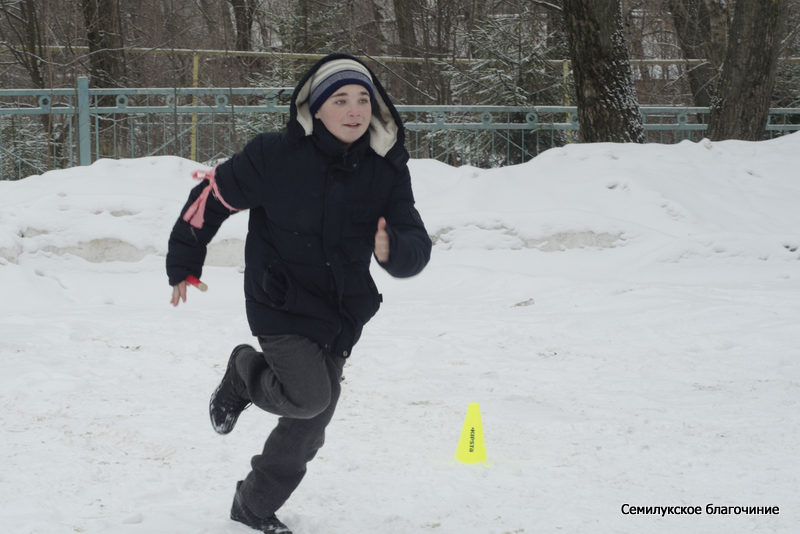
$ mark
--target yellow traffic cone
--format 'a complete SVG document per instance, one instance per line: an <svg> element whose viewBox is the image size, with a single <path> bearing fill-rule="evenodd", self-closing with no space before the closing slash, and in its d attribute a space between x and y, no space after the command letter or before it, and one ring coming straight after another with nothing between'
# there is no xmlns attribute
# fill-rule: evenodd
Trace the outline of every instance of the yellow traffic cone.
<svg viewBox="0 0 800 534"><path fill-rule="evenodd" d="M460 438L456 454L456 458L460 461L466 464L470 464L486 462L487 458L479 405L478 403L470 403L467 412Z"/></svg>

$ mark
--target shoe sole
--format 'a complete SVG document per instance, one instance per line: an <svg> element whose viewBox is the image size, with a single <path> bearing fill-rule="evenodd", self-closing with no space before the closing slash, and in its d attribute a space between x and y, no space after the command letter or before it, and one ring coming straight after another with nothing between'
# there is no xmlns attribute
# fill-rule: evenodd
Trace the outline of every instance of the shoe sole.
<svg viewBox="0 0 800 534"><path fill-rule="evenodd" d="M265 520L255 517L246 507L242 501L239 491L242 481L238 481L236 486L236 490L230 516L232 520L264 533L285 534L293 534L289 528L274 516L269 520Z"/></svg>
<svg viewBox="0 0 800 534"><path fill-rule="evenodd" d="M235 346L229 358L225 373L219 384L212 394L209 401L209 414L212 427L216 433L223 435L229 434L235 426L241 411L230 419L226 418L225 422L221 425L217 425L211 412L214 401L223 385L228 377L228 373L235 372L235 365L233 362L238 353L245 349L256 350L252 346L245 344ZM252 404L249 403L241 410L243 411Z"/></svg>

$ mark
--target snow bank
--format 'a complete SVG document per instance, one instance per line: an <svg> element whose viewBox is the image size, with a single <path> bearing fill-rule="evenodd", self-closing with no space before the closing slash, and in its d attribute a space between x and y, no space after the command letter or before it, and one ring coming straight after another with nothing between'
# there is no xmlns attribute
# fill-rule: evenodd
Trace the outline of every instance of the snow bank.
<svg viewBox="0 0 800 534"><path fill-rule="evenodd" d="M301 487L279 514L298 534L377 533L682 532L794 532L799 522L797 504L800 391L800 226L799 133L766 142L686 142L676 145L576 145L550 150L525 165L487 170L417 160L410 163L418 205L435 243L431 265L418 277L399 281L372 267L385 304L364 333L345 371L344 393L324 446ZM251 340L244 316L240 267L247 215L234 215L224 224L212 246L204 276L209 292L190 292L187 304L171 309L163 263L169 231L194 182L189 174L200 165L176 157L99 162L0 185L0 408L1 418L0 526L14 533L238 533L247 531L226 519L235 482L246 474L276 418L250 408L229 437L216 436L208 424L207 403L234 345ZM465 466L453 460L468 403L481 403L489 465ZM621 513L625 503L635 506L780 506L780 515L632 515Z"/></svg>

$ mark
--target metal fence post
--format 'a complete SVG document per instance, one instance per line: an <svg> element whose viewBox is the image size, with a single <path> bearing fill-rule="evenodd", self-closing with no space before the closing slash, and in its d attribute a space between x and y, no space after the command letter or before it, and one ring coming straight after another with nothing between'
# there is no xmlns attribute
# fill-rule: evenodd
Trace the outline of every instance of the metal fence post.
<svg viewBox="0 0 800 534"><path fill-rule="evenodd" d="M79 164L82 166L86 166L91 164L91 144L90 115L89 82L88 77L78 77L77 84L78 96L77 100L78 110L78 130Z"/></svg>

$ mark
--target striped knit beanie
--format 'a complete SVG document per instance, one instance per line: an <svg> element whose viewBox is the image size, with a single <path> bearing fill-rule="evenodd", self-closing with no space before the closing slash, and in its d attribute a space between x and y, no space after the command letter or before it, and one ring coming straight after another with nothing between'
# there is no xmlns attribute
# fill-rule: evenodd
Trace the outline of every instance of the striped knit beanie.
<svg viewBox="0 0 800 534"><path fill-rule="evenodd" d="M370 95L370 99L374 102L374 88L371 75L368 69L359 62L349 59L336 59L323 64L312 77L311 88L311 94L309 100L312 118L326 100L338 89L346 85L357 84L366 88Z"/></svg>

